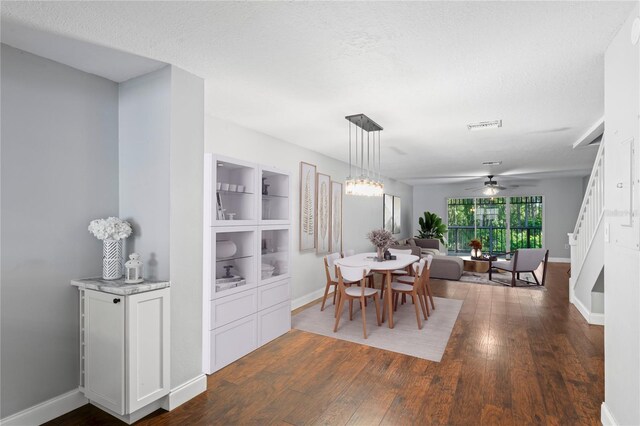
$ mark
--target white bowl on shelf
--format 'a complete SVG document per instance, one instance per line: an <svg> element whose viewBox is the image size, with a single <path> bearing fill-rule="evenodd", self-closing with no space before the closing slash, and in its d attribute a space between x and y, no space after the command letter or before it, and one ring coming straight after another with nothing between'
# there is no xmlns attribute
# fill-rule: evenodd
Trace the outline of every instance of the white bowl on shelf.
<svg viewBox="0 0 640 426"><path fill-rule="evenodd" d="M245 192L245 186L243 185L237 185L237 192Z"/></svg>
<svg viewBox="0 0 640 426"><path fill-rule="evenodd" d="M224 191L228 191L229 189L229 184L227 183L221 183L221 187L220 189Z"/></svg>
<svg viewBox="0 0 640 426"><path fill-rule="evenodd" d="M237 190L237 185L235 184L229 184L229 191L232 192L236 192Z"/></svg>
<svg viewBox="0 0 640 426"><path fill-rule="evenodd" d="M216 185L217 190L220 190L221 189L221 185L222 185L219 181Z"/></svg>

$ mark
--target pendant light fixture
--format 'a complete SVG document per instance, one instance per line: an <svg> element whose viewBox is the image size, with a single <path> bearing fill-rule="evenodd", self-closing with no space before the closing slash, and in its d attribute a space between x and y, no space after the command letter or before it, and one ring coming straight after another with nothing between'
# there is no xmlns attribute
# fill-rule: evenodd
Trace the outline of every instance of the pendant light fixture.
<svg viewBox="0 0 640 426"><path fill-rule="evenodd" d="M384 192L384 187L380 171L381 160L380 147L380 132L384 129L364 114L357 114L345 117L349 122L349 175L345 183L345 192L347 195L368 196L382 196ZM352 161L352 151L355 155L355 161Z"/></svg>

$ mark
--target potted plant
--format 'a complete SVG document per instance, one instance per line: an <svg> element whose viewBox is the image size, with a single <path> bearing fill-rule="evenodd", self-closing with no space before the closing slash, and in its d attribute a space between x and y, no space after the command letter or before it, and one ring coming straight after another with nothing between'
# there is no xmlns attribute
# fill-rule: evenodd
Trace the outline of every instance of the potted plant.
<svg viewBox="0 0 640 426"><path fill-rule="evenodd" d="M391 232L383 229L379 229L371 231L367 234L367 237L370 241L377 249L377 261L384 261L384 252L393 244L394 240Z"/></svg>
<svg viewBox="0 0 640 426"><path fill-rule="evenodd" d="M419 217L419 224L420 228L418 232L417 238L426 239L438 239L442 244L446 244L444 236L448 231L447 226L437 214L427 211L425 211L423 217Z"/></svg>
<svg viewBox="0 0 640 426"><path fill-rule="evenodd" d="M481 254L482 245L481 241L477 239L472 239L468 244L471 248L471 258L473 259L477 259L481 257L482 253Z"/></svg>

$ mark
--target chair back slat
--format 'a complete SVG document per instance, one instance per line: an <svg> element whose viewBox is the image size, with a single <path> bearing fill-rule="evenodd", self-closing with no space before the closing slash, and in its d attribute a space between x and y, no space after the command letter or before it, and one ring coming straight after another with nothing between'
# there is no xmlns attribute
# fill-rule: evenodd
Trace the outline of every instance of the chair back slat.
<svg viewBox="0 0 640 426"><path fill-rule="evenodd" d="M335 253L331 253L324 257L325 272L327 277L327 281L337 281L337 276L336 274L335 261L341 258L340 253Z"/></svg>
<svg viewBox="0 0 640 426"><path fill-rule="evenodd" d="M338 265L336 269L338 277L338 285L340 292L344 294L346 287L344 281L359 282L361 289L361 295L364 296L365 287L366 287L364 282L366 275L370 272L370 268L363 266L342 266Z"/></svg>
<svg viewBox="0 0 640 426"><path fill-rule="evenodd" d="M348 249L343 252L343 257L349 257L355 255L355 250L353 249Z"/></svg>

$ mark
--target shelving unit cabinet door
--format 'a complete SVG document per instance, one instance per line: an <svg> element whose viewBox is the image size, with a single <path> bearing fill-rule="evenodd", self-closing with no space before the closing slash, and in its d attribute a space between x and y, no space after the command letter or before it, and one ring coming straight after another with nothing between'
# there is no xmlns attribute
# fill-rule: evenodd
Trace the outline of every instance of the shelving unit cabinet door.
<svg viewBox="0 0 640 426"><path fill-rule="evenodd" d="M85 290L84 300L85 330L85 382L84 393L88 399L119 414L125 414L125 304L124 297L92 290Z"/></svg>
<svg viewBox="0 0 640 426"><path fill-rule="evenodd" d="M132 295L127 297L127 314L129 343L128 354L128 412L133 412L169 393L170 383L170 289L156 290Z"/></svg>
<svg viewBox="0 0 640 426"><path fill-rule="evenodd" d="M261 226L259 233L260 238L259 245L260 260L258 267L258 285L262 285L281 280L290 276L291 242L291 234L289 226Z"/></svg>
<svg viewBox="0 0 640 426"><path fill-rule="evenodd" d="M260 181L257 183L259 204L258 206L259 218L259 223L265 225L273 225L278 224L282 225L289 224L291 219L291 180L289 172L266 166L260 166L258 176Z"/></svg>
<svg viewBox="0 0 640 426"><path fill-rule="evenodd" d="M212 154L205 154L205 208L209 209L204 213L208 215L208 226L223 226L256 225L258 220L256 198L258 194L256 187L256 182L258 171L257 165L251 163Z"/></svg>
<svg viewBox="0 0 640 426"><path fill-rule="evenodd" d="M285 302L259 312L258 313L258 345L261 346L286 333L291 329L291 314L290 301Z"/></svg>
<svg viewBox="0 0 640 426"><path fill-rule="evenodd" d="M222 327L210 331L210 354L211 358L210 363L212 373L224 367L251 352L257 348L257 317L255 313L249 316L233 322Z"/></svg>

